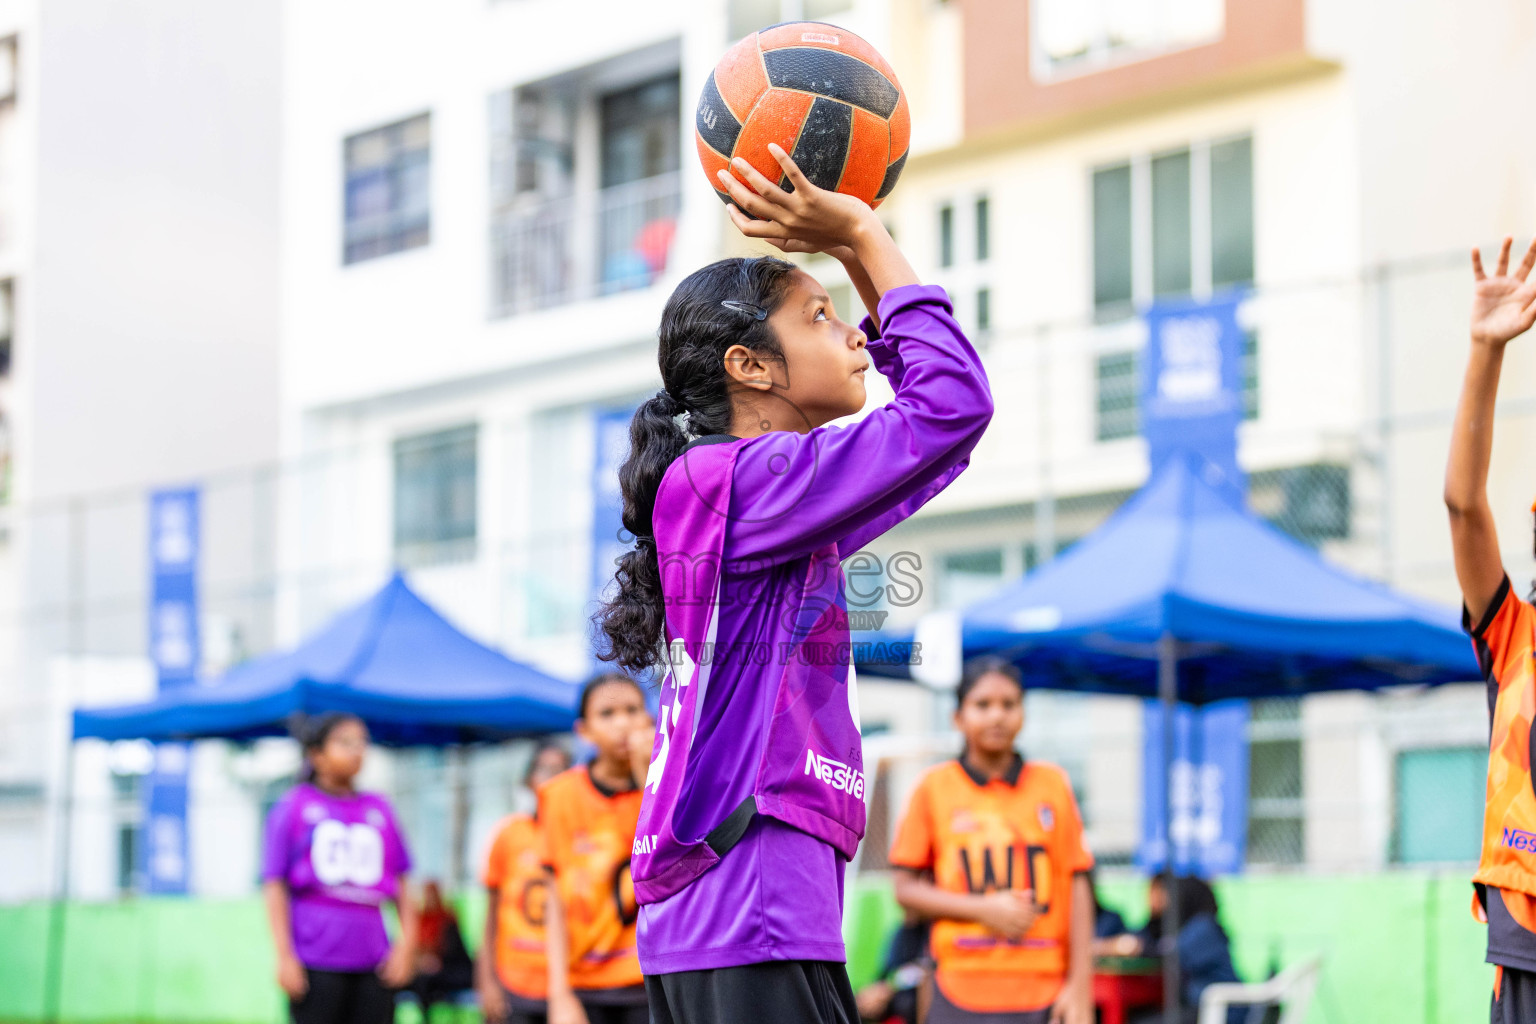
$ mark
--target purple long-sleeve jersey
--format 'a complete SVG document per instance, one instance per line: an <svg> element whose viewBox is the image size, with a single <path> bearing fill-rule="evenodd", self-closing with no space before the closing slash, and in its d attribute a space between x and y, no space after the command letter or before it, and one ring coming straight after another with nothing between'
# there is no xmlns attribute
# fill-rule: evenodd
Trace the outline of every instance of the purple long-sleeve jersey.
<svg viewBox="0 0 1536 1024"><path fill-rule="evenodd" d="M773 432L747 439L719 435L696 442L669 468L659 489L653 522L660 562L671 668L662 686L657 737L634 847L632 874L641 908L637 943L646 974L725 967L781 959L841 960L842 872L864 832L866 791L841 560L916 511L961 472L993 413L990 391L980 359L956 323L943 289L915 284L890 290L880 301L881 332L864 322L872 362L894 385L895 399L849 427Z"/></svg>

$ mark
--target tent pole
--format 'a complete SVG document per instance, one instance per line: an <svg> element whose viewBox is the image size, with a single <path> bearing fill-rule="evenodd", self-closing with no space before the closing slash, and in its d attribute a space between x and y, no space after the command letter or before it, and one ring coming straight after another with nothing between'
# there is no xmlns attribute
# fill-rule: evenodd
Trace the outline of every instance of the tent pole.
<svg viewBox="0 0 1536 1024"><path fill-rule="evenodd" d="M1169 883L1165 890L1166 898L1162 921L1161 939L1164 992L1164 1022L1174 1022L1180 1019L1180 994L1177 939L1180 923L1174 880L1177 876L1173 834L1175 785L1174 774L1178 696L1178 643L1171 633L1165 632L1158 640L1158 689L1162 710L1162 754L1164 777L1164 815L1163 828L1165 844L1164 866Z"/></svg>
<svg viewBox="0 0 1536 1024"><path fill-rule="evenodd" d="M46 941L44 983L44 1021L48 1024L56 1024L60 1020L66 916L70 885L75 744L72 738L67 745L60 803L59 848L56 858L59 873L50 910Z"/></svg>

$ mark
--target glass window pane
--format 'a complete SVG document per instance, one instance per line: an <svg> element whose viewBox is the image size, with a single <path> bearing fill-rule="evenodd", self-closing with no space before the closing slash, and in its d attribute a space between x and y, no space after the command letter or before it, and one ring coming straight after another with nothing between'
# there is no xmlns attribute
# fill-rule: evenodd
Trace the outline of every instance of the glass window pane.
<svg viewBox="0 0 1536 1024"><path fill-rule="evenodd" d="M1244 420L1256 420L1260 413L1260 366L1258 348L1258 336L1256 331L1250 330L1245 332L1242 347L1241 367L1243 404L1244 404L1243 416Z"/></svg>
<svg viewBox="0 0 1536 1024"><path fill-rule="evenodd" d="M1252 142L1249 137L1211 146L1212 286L1218 288L1252 282L1254 274L1254 230L1252 164Z"/></svg>
<svg viewBox="0 0 1536 1024"><path fill-rule="evenodd" d="M344 190L344 262L350 263L423 245L430 239L430 114L420 116L349 137L344 142L345 169Z"/></svg>
<svg viewBox="0 0 1536 1024"><path fill-rule="evenodd" d="M941 267L949 267L953 265L954 259L954 215L953 206L945 205L939 209L939 262Z"/></svg>
<svg viewBox="0 0 1536 1024"><path fill-rule="evenodd" d="M1474 862L1479 855L1488 755L1486 749L1469 747L1402 751L1397 757L1395 861L1402 863L1447 862Z"/></svg>
<svg viewBox="0 0 1536 1024"><path fill-rule="evenodd" d="M982 288L977 291L976 302L976 326L979 331L986 331L992 326L991 299L991 293L989 288Z"/></svg>
<svg viewBox="0 0 1536 1024"><path fill-rule="evenodd" d="M975 226L976 238L976 260L985 261L990 257L990 206L988 198L984 197L977 200L975 212L976 220Z"/></svg>
<svg viewBox="0 0 1536 1024"><path fill-rule="evenodd" d="M940 608L959 608L985 597L996 590L1003 582L1004 560L1002 548L989 548L974 551L956 552L944 556L938 601Z"/></svg>
<svg viewBox="0 0 1536 1024"><path fill-rule="evenodd" d="M680 149L679 136L680 80L675 74L604 96L601 104L602 184L605 188L678 170Z"/></svg>
<svg viewBox="0 0 1536 1024"><path fill-rule="evenodd" d="M834 15L845 12L851 9L853 5L852 0L802 0L802 18L811 21L822 20Z"/></svg>
<svg viewBox="0 0 1536 1024"><path fill-rule="evenodd" d="M1139 428L1138 401L1138 354L1134 352L1120 352L1098 356L1096 367L1096 435L1098 440L1105 441L1135 436Z"/></svg>
<svg viewBox="0 0 1536 1024"><path fill-rule="evenodd" d="M1127 164L1095 171L1093 175L1093 225L1094 303L1101 315L1130 315L1132 299L1131 168Z"/></svg>
<svg viewBox="0 0 1536 1024"><path fill-rule="evenodd" d="M1187 295L1191 288L1190 167L1190 155L1188 149L1154 158L1151 165L1152 182L1153 280L1154 294L1159 297Z"/></svg>
<svg viewBox="0 0 1536 1024"><path fill-rule="evenodd" d="M780 0L730 0L728 14L728 31L731 40L739 39L761 28L782 22Z"/></svg>
<svg viewBox="0 0 1536 1024"><path fill-rule="evenodd" d="M395 555L400 564L415 565L461 560L473 556L477 525L477 429L474 425L397 440L394 447L395 479Z"/></svg>

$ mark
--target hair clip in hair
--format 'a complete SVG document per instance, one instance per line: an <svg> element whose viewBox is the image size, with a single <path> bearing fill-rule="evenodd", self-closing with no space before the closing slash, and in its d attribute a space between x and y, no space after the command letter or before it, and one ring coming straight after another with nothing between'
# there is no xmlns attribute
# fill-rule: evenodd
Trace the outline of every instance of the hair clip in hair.
<svg viewBox="0 0 1536 1024"><path fill-rule="evenodd" d="M765 321L768 315L766 310L753 304L736 300L722 300L721 305L725 307L751 316L758 321Z"/></svg>

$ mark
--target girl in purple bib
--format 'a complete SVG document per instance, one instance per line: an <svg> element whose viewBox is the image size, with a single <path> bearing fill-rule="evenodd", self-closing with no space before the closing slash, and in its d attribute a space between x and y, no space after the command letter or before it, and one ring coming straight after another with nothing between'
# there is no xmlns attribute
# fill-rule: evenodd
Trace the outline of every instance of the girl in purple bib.
<svg viewBox="0 0 1536 1024"><path fill-rule="evenodd" d="M631 864L639 913L637 943L655 1024L754 1021L857 1022L841 934L844 869L864 832L866 788L841 562L924 504L960 473L993 414L987 378L942 289L923 286L868 205L815 187L781 149L773 147L791 189L781 189L740 160L720 176L732 199L728 213L742 232L789 252L823 252L841 261L872 317L856 328L840 320L823 286L791 264L773 257L722 260L685 278L663 310L658 353L664 389L637 411L631 427L631 454L620 470L625 527L638 541L618 563L616 593L599 614L603 656L634 672L664 666L657 728ZM871 365L890 380L896 397L851 426L827 426L864 408L866 371Z"/></svg>
<svg viewBox="0 0 1536 1024"><path fill-rule="evenodd" d="M274 806L267 820L263 865L264 893L277 956L277 980L289 998L293 1024L386 1024L394 1018L394 991L411 981L417 915L405 889L410 858L391 805L381 795L357 792L352 784L362 765L369 737L362 721L346 713L328 713L307 720L300 732L305 761L298 784ZM385 930L382 906L394 901L400 921L399 937L392 947Z"/></svg>

